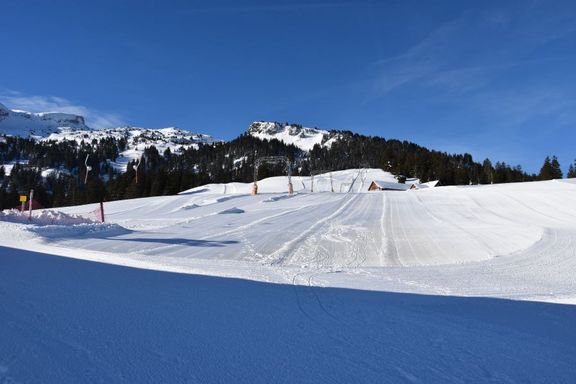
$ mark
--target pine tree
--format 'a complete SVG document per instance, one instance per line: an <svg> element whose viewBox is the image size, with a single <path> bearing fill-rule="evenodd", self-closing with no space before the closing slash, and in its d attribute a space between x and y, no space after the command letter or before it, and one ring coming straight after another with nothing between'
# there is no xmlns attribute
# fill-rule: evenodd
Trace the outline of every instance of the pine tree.
<svg viewBox="0 0 576 384"><path fill-rule="evenodd" d="M549 180L553 179L553 170L551 161L549 156L548 155L545 159L543 164L540 170L539 177L538 175L539 180Z"/></svg>
<svg viewBox="0 0 576 384"><path fill-rule="evenodd" d="M493 172L494 172L491 161L488 158L483 161L482 168L482 183L485 184L489 183L492 184L493 182Z"/></svg>
<svg viewBox="0 0 576 384"><path fill-rule="evenodd" d="M556 156L553 156L551 162L552 178L555 179L560 179L564 176L563 175L560 164L559 163Z"/></svg>
<svg viewBox="0 0 576 384"><path fill-rule="evenodd" d="M575 159L574 163L569 166L569 168L567 176L569 178L576 178L576 161Z"/></svg>

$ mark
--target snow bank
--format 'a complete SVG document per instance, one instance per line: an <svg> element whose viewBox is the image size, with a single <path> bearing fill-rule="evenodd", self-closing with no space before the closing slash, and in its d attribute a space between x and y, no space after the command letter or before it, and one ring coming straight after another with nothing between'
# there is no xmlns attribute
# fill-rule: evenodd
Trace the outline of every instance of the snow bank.
<svg viewBox="0 0 576 384"><path fill-rule="evenodd" d="M68 214L60 211L50 210L32 211L32 218L30 221L28 212L21 212L17 210L6 210L4 211L0 211L0 221L5 221L15 223L32 223L38 225L52 225L56 224L63 225L67 225L90 224L97 223L97 221L91 219L77 214Z"/></svg>
<svg viewBox="0 0 576 384"><path fill-rule="evenodd" d="M131 231L117 224L87 223L75 223L77 224L60 225L45 225L29 227L25 228L30 232L32 232L40 236L42 240L50 240L51 242L59 240L87 238L108 238L127 234L132 232Z"/></svg>

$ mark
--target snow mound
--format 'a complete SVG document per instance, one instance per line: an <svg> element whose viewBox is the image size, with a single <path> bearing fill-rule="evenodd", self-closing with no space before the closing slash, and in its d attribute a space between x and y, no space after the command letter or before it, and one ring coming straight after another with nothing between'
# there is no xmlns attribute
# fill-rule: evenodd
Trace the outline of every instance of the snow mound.
<svg viewBox="0 0 576 384"><path fill-rule="evenodd" d="M92 219L76 214L68 214L63 212L51 210L34 211L31 220L29 220L29 216L27 212L21 212L17 210L7 210L5 211L0 211L0 221L6 221L16 223L30 223L38 225L55 225L53 224L64 225L93 224L98 222Z"/></svg>
<svg viewBox="0 0 576 384"><path fill-rule="evenodd" d="M287 194L283 194L285 195L273 196L267 199L262 201L263 203L274 202L281 200L286 199L291 197L291 195Z"/></svg>
<svg viewBox="0 0 576 384"><path fill-rule="evenodd" d="M181 207L181 209L186 210L194 209L200 207L200 205L194 203L192 204L188 204Z"/></svg>
<svg viewBox="0 0 576 384"><path fill-rule="evenodd" d="M29 232L32 232L47 240L53 241L58 240L86 238L107 238L131 233L131 231L117 224L89 223L79 223L81 224L63 225L50 225L38 226L27 228Z"/></svg>
<svg viewBox="0 0 576 384"><path fill-rule="evenodd" d="M221 214L237 214L246 212L242 209L235 207L227 209L226 209L217 213Z"/></svg>

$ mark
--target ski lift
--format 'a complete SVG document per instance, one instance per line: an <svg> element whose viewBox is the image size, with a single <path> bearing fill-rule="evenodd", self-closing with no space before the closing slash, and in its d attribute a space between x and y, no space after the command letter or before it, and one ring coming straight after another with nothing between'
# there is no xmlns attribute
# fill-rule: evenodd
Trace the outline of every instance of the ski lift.
<svg viewBox="0 0 576 384"><path fill-rule="evenodd" d="M254 166L254 180L251 193L252 195L256 195L258 192L257 177L258 173L258 169L262 164L267 163L276 164L280 163L283 164L287 174L288 180L288 192L291 196L293 193L293 187L291 179L292 174L291 163L287 156L264 156L256 159Z"/></svg>

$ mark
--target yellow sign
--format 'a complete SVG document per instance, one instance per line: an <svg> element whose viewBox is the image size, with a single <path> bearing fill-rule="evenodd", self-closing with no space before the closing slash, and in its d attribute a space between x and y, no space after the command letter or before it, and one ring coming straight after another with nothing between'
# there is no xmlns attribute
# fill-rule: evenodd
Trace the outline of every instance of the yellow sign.
<svg viewBox="0 0 576 384"><path fill-rule="evenodd" d="M27 200L27 196L25 195L20 195L20 200L18 201L22 202L26 202Z"/></svg>

